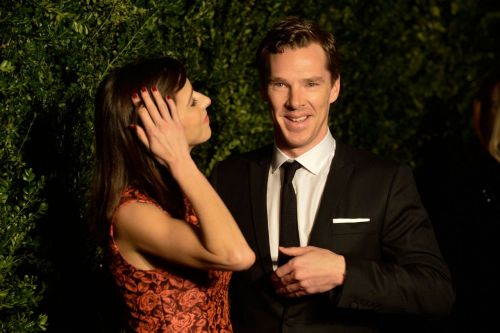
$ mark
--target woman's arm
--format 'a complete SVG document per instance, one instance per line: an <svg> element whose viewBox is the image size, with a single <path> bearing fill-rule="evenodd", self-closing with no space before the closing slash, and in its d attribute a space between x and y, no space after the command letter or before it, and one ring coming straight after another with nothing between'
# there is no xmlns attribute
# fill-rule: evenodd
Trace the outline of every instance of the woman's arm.
<svg viewBox="0 0 500 333"><path fill-rule="evenodd" d="M168 168L184 193L191 202L200 222L199 230L185 222L173 218L154 205L135 202L122 206L117 212L116 218L117 238L123 237L139 251L154 255L170 261L198 268L214 268L230 270L245 270L253 264L255 257L232 216L206 178L193 161L175 103L170 99L164 100L156 88L152 91L154 102L147 91L141 91L143 104L137 109L144 127L135 127L138 136L159 162ZM138 97L133 99L135 103L139 102Z"/></svg>

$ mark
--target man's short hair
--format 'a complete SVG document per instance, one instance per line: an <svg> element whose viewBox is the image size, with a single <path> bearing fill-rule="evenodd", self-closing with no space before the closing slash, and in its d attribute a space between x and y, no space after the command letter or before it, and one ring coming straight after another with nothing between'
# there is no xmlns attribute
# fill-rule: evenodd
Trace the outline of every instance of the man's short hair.
<svg viewBox="0 0 500 333"><path fill-rule="evenodd" d="M283 53L285 48L289 48L293 49L306 47L313 43L317 43L324 49L327 59L327 68L331 75L332 82L336 81L340 74L339 71L340 63L334 36L330 33L321 29L315 22L296 17L288 17L276 23L267 34L261 42L257 51L256 57L261 87L266 87L269 74L269 54Z"/></svg>

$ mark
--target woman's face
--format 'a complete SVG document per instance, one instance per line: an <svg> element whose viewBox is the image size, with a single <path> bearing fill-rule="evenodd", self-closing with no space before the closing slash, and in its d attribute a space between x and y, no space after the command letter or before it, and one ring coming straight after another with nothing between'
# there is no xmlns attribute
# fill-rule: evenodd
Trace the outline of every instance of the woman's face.
<svg viewBox="0 0 500 333"><path fill-rule="evenodd" d="M191 148L199 144L207 141L211 135L211 131L209 123L209 119L206 108L211 104L210 98L198 92L193 90L192 86L189 80L187 79L184 87L173 96L173 100L175 101L181 122L183 125L188 144Z"/></svg>

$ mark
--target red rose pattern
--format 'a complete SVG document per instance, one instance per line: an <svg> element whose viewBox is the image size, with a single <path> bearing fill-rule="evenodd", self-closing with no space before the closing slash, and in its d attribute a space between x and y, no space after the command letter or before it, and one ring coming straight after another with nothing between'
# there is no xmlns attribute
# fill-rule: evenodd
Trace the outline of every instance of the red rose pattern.
<svg viewBox="0 0 500 333"><path fill-rule="evenodd" d="M130 326L135 332L142 333L156 332L169 333L194 333L231 333L232 329L229 317L228 286L232 272L210 270L206 271L188 269L171 271L161 268L150 270L140 270L131 265L121 256L118 248L113 239L113 223L110 227L110 268L128 311L128 321ZM153 200L134 189L129 188L123 193L120 204L130 201L148 202L157 205ZM200 224L190 204L186 201L186 221L195 225Z"/></svg>

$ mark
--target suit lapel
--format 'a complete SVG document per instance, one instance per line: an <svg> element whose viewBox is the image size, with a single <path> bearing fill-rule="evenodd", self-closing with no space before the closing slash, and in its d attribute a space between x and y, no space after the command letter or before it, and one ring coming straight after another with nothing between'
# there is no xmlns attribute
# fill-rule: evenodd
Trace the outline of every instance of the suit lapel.
<svg viewBox="0 0 500 333"><path fill-rule="evenodd" d="M266 150L261 154L261 159L250 161L249 168L251 199L251 209L253 216L253 225L256 238L256 242L258 249L258 255L260 256L263 270L268 274L272 273L272 262L270 252L268 227L267 206L267 188L268 174L272 155L271 150Z"/></svg>
<svg viewBox="0 0 500 333"><path fill-rule="evenodd" d="M318 209L313 227L309 239L309 245L325 248L329 248L331 244L331 232L328 231L332 228L332 220L339 205L344 197L343 193L348 183L354 168L354 164L348 160L346 153L346 147L338 141L335 154L327 179L323 193Z"/></svg>

